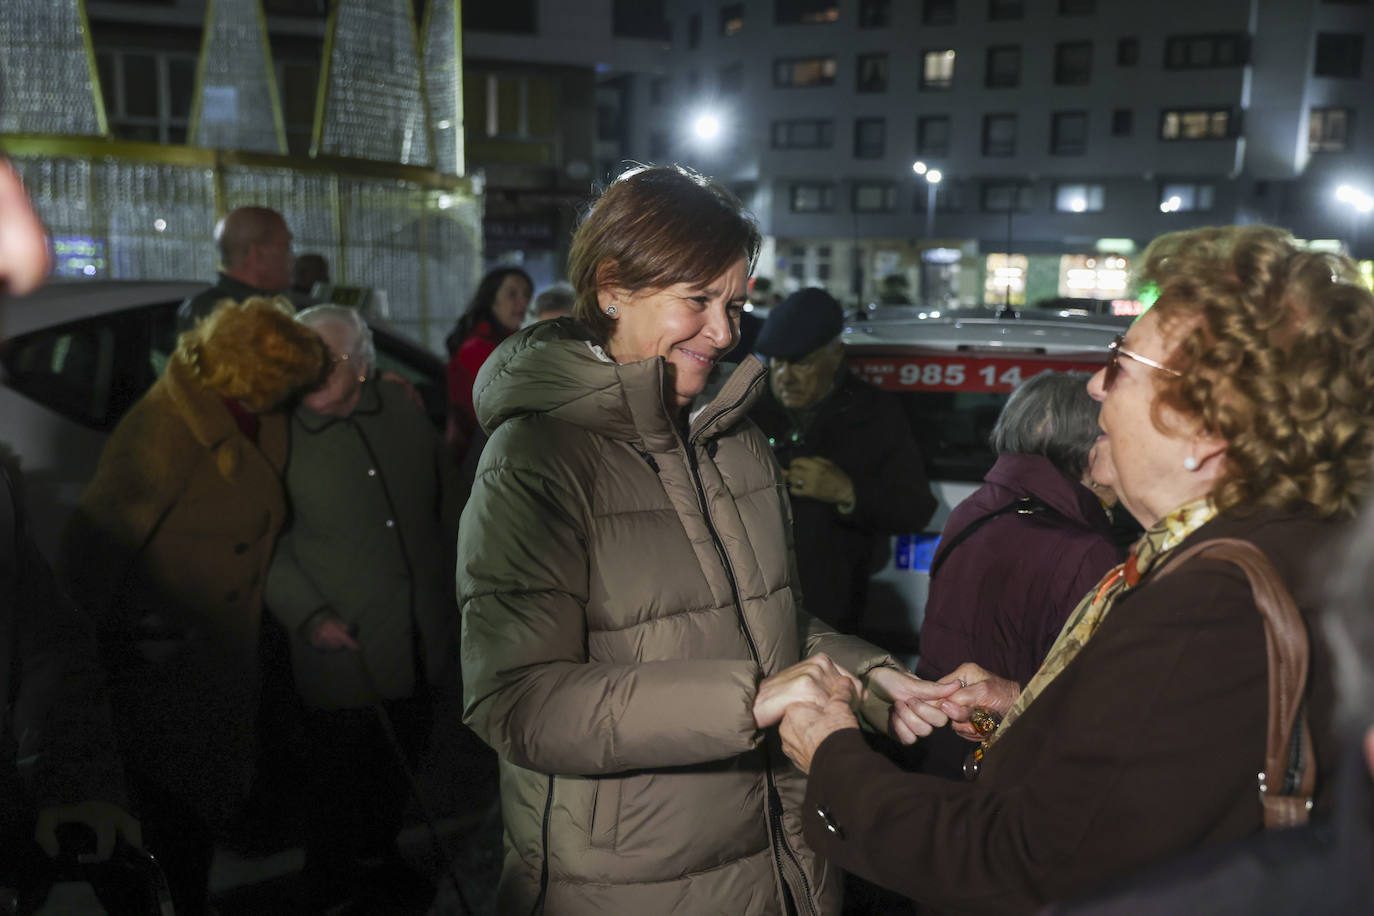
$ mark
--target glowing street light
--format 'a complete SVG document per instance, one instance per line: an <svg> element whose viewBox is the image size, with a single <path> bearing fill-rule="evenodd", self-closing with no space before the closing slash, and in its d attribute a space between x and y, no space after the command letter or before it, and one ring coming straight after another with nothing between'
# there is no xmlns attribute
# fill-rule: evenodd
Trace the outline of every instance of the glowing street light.
<svg viewBox="0 0 1374 916"><path fill-rule="evenodd" d="M721 132L721 124L719 118L714 114L705 112L698 115L693 123L693 132L698 139L709 142L715 140Z"/></svg>
<svg viewBox="0 0 1374 916"><path fill-rule="evenodd" d="M1175 195L1160 203L1160 211L1164 213L1175 212L1181 208L1182 202L1180 197Z"/></svg>
<svg viewBox="0 0 1374 916"><path fill-rule="evenodd" d="M1351 207L1350 220L1350 236L1348 248L1350 255L1355 257L1355 249L1361 223L1364 217L1374 210L1374 197L1362 189L1346 184L1342 184L1336 189L1335 196L1337 200Z"/></svg>
<svg viewBox="0 0 1374 916"><path fill-rule="evenodd" d="M927 173L928 169L927 165L922 161L918 160L913 163L912 168L914 173L918 175L924 175Z"/></svg>
<svg viewBox="0 0 1374 916"><path fill-rule="evenodd" d="M1374 198L1362 190L1349 185L1341 185L1336 192L1336 199L1350 205L1361 213L1368 213L1374 210Z"/></svg>
<svg viewBox="0 0 1374 916"><path fill-rule="evenodd" d="M926 174L926 180L931 186L938 184L942 179L942 172L937 169L930 169Z"/></svg>

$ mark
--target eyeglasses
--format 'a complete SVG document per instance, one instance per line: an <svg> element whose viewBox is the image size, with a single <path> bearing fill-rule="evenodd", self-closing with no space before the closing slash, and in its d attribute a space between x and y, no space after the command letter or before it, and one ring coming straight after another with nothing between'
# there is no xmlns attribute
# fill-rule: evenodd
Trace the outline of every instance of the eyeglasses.
<svg viewBox="0 0 1374 916"><path fill-rule="evenodd" d="M1108 360L1106 364L1103 385L1103 391L1111 390L1120 372L1120 357L1125 357L1153 369L1164 372L1175 377L1183 378L1183 373L1162 364L1152 359L1131 351L1123 346L1124 340L1124 335L1118 335L1108 344Z"/></svg>

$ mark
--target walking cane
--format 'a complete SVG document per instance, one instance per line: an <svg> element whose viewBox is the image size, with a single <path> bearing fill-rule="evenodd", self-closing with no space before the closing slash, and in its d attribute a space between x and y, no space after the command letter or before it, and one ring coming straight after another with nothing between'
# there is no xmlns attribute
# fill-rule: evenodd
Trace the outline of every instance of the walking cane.
<svg viewBox="0 0 1374 916"><path fill-rule="evenodd" d="M440 837L432 809L429 805L410 765L390 717L385 709L374 679L360 648L353 651L364 687L369 697L369 704L375 713L392 752L407 780L412 797L419 808L426 825L434 855L438 858L439 869L448 880L455 892L460 914L472 914L458 879L451 864L452 860Z"/></svg>

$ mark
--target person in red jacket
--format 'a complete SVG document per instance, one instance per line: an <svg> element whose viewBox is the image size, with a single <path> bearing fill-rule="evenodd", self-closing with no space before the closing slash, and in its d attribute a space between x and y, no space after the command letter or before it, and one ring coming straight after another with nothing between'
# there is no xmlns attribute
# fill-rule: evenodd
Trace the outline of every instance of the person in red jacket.
<svg viewBox="0 0 1374 916"><path fill-rule="evenodd" d="M499 344L510 334L521 327L533 295L533 280L523 269L516 267L498 267L488 272L483 278L465 310L446 339L446 345L450 358L447 368L449 415L446 433L446 442L455 462L461 464L479 432L473 405L473 386L478 370Z"/></svg>

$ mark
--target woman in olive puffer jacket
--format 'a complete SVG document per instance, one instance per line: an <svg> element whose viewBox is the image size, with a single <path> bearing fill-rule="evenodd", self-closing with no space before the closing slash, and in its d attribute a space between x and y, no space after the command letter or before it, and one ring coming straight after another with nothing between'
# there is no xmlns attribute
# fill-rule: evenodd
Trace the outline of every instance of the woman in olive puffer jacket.
<svg viewBox="0 0 1374 916"><path fill-rule="evenodd" d="M892 659L866 642L834 633L800 609L785 492L766 440L745 416L766 382L763 365L750 357L710 396L705 390L722 375L715 362L733 346L758 233L729 192L678 169L654 168L622 176L597 203L575 238L569 266L579 295L577 317L538 323L507 340L481 370L476 385L477 416L490 437L460 529L458 573L467 722L501 754L506 851L498 908L502 914L785 914L790 903L804 916L839 912L840 882L805 846L798 828L804 778L782 755L774 728L781 702L849 689L848 670L900 699L910 681Z"/></svg>

